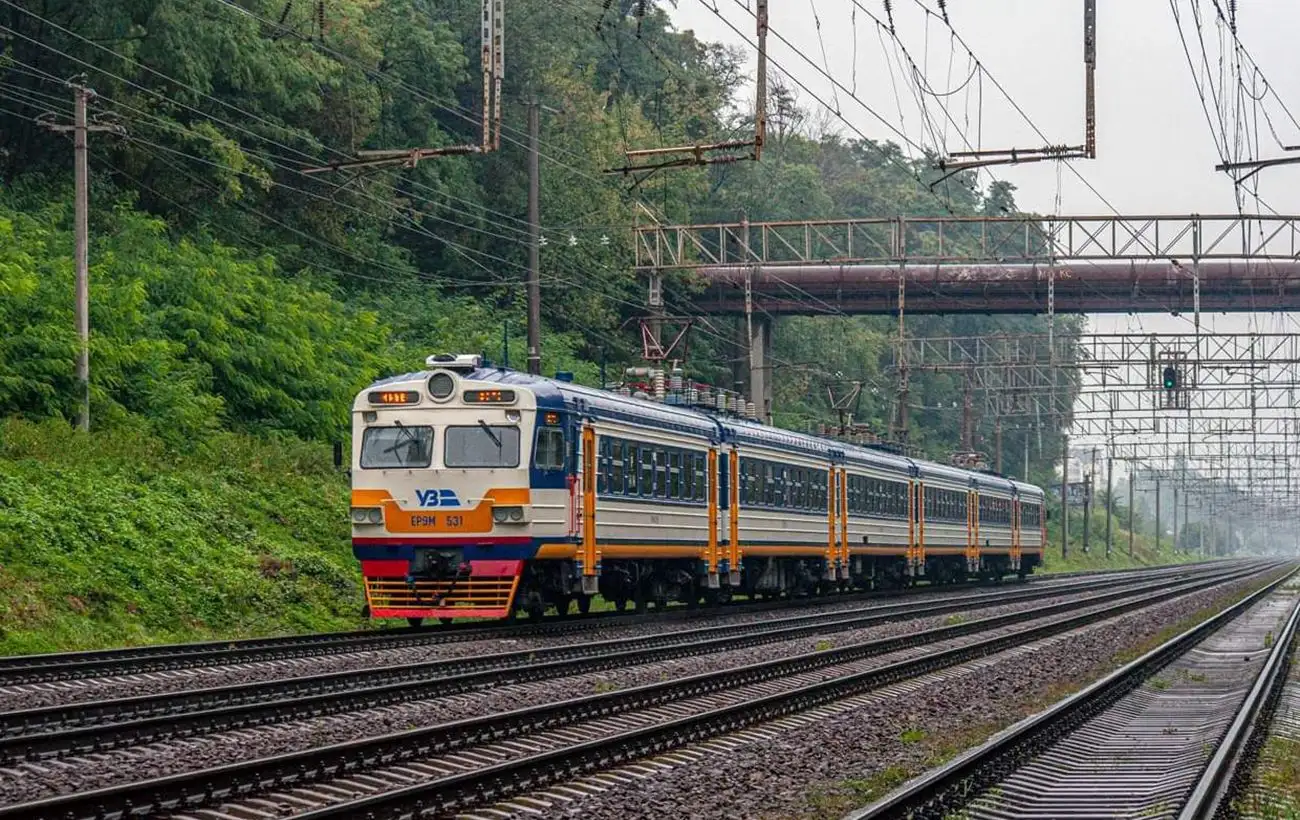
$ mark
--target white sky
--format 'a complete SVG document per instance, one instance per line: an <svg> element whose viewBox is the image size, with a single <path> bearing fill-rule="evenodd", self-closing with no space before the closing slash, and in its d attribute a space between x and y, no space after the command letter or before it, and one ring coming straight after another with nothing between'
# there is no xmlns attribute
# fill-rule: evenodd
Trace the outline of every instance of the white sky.
<svg viewBox="0 0 1300 820"><path fill-rule="evenodd" d="M1087 215L1126 214L1233 214L1238 210L1231 180L1213 167L1220 159L1179 34L1170 0L1097 0L1097 160L1074 161L1074 166L1110 203L1103 202L1067 169L1050 162L992 168L994 175L1015 184L1018 206L1030 212ZM864 103L918 144L933 149L936 141L925 130L896 44L867 14L885 19L884 0L771 0L769 50L773 69L794 77L834 106L833 86L816 68L823 67L862 101L838 91L840 120L829 119L840 133L902 142ZM946 0L951 23L983 65L1037 125L1051 144L1082 144L1084 119L1083 0ZM1300 3L1295 0L1237 0L1239 37L1279 97L1300 117ZM921 4L938 14L938 0L892 0L896 33L936 93L958 87L970 72L969 58L937 17L924 14ZM981 107L976 85L945 98L953 118L973 141L980 122L983 148L1040 147L1045 142L986 79ZM718 15L753 39L752 0L679 0L672 16L679 29L694 29L701 38L745 47L753 64L754 51ZM1232 48L1225 26L1218 25L1212 0L1175 0L1199 78L1219 78L1219 54ZM1266 169L1259 176L1259 195L1279 213L1300 213L1300 167ZM1188 332L1191 318L1148 314L1090 316L1093 332ZM1279 314L1203 315L1202 328L1227 332L1296 332L1300 322ZM1284 145L1300 144L1300 129L1276 100L1262 103ZM1259 157L1284 156L1261 117ZM1201 48L1191 13L1199 3L1209 70L1200 66ZM949 149L962 150L953 124L938 128ZM824 111L808 92L799 93L803 106ZM738 102L752 100L752 87L738 93ZM932 97L927 104L933 116L943 117ZM1234 114L1228 114L1228 135L1232 139ZM1247 99L1243 107L1254 116L1256 106Z"/></svg>
<svg viewBox="0 0 1300 820"><path fill-rule="evenodd" d="M1236 213L1232 182L1213 168L1219 158L1167 0L1097 0L1097 159L1076 161L1073 166L1122 214ZM980 61L1053 144L1083 142L1082 0L947 0L950 21ZM918 145L935 146L923 125L893 42L866 13L885 19L883 0L771 0L769 49L774 68L794 77L833 105L832 84L807 60L823 68ZM1286 0L1238 0L1239 37L1277 93L1300 118L1300 3ZM954 47L942 22L921 12L920 0L892 0L896 33L937 93L959 86L971 69L965 49ZM983 148L1038 147L1044 142L986 79L980 107L976 84L947 98L949 112L973 142L981 120ZM679 29L693 29L703 39L747 47L713 10L753 39L754 23L742 0L680 0L673 17ZM996 177L1014 183L1019 207L1044 214L1057 211L1057 162L991 168ZM1259 195L1280 213L1300 213L1300 167L1271 168L1261 173ZM1194 60L1201 60L1191 6L1200 2L1212 73L1217 77L1220 34L1211 0L1177 0ZM859 103L840 90L838 131L854 137L853 127L872 138L902 141ZM1060 175L1060 213L1081 215L1114 213L1066 168ZM1155 315L1138 317L1091 316L1092 328L1097 331L1189 331L1189 320ZM1205 316L1203 327L1228 331L1294 331L1296 326L1278 316ZM1284 144L1300 144L1300 132L1275 100L1267 100L1267 110ZM1283 155L1261 118L1261 157ZM955 128L948 124L947 148L962 149ZM809 94L800 92L805 107L822 108ZM827 55L823 62L814 8ZM944 116L931 98L932 117ZM923 0L937 14L938 0Z"/></svg>

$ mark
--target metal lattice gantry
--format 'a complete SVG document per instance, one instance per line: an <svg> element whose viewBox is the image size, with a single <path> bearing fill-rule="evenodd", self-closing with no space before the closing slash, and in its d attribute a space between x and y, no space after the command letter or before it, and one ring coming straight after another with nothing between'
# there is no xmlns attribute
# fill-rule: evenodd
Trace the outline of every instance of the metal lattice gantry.
<svg viewBox="0 0 1300 820"><path fill-rule="evenodd" d="M904 362L911 372L945 372L962 374L984 398L985 413L1005 416L1044 415L1083 421L1100 418L1122 421L1160 417L1176 424L1180 410L1200 428L1219 417L1240 421L1238 413L1255 413L1258 418L1291 418L1300 401L1300 333L1154 333L1150 334L1018 335L975 337L906 338L896 368ZM1161 372L1165 366L1177 367L1181 389L1172 392L1161 389ZM1078 395L1070 396L1065 387L1076 386Z"/></svg>
<svg viewBox="0 0 1300 820"><path fill-rule="evenodd" d="M1181 490L1184 507L1192 501L1241 516L1293 515L1300 497L1300 333L1155 333L908 338L899 354L911 372L948 373L960 379L981 415L994 420L999 430L1065 429L1076 447L1095 447L1104 459L1125 462L1151 479ZM1176 390L1167 390L1161 373L1168 366L1177 368Z"/></svg>
<svg viewBox="0 0 1300 820"><path fill-rule="evenodd" d="M635 227L635 266L650 278L652 293L668 270L692 271L706 288L681 298L692 312L706 314L760 314L893 313L903 305L912 313L996 312L1233 311L1300 309L1300 217L1233 215L1031 217L913 217L669 225L649 224Z"/></svg>

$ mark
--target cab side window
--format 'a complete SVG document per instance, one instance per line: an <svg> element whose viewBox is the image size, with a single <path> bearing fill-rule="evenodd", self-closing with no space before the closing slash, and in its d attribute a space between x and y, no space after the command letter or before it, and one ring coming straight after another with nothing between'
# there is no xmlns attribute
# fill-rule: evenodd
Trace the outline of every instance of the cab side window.
<svg viewBox="0 0 1300 820"><path fill-rule="evenodd" d="M538 431L534 457L534 466L540 470L563 470L565 465L564 440L564 434L562 428L548 427L540 427Z"/></svg>

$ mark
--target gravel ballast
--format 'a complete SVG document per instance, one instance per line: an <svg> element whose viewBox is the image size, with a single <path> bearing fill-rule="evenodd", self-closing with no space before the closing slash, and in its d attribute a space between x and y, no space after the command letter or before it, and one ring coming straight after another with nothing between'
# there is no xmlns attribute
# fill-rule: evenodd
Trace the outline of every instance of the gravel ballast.
<svg viewBox="0 0 1300 820"><path fill-rule="evenodd" d="M1083 593L917 619L902 620L867 628L837 632L730 651L532 683L511 685L468 694L192 738L37 764L24 764L0 772L0 802L18 802L209 767L489 714L608 691L681 678L769 660L931 629L964 621L988 618L1085 598ZM889 654L861 662L876 666L935 650L933 645ZM989 635L983 633L956 640L969 643ZM1094 589L1085 596L1100 594Z"/></svg>
<svg viewBox="0 0 1300 820"><path fill-rule="evenodd" d="M838 600L754 612L658 622L652 619L630 623L595 622L587 629L556 635L513 638L485 638L480 640L407 646L297 658L200 667L118 676L54 682L0 688L0 712L72 704L85 701L155 695L292 678L480 656L495 653L542 649L594 641L616 640L684 632L699 628L769 622L792 616L823 615L829 617L849 611L907 603L934 604L963 597L997 594L987 585L904 596L884 596L874 599ZM1045 579L1029 585L1007 585L1007 591L1043 590L1062 583L1077 583L1084 579Z"/></svg>
<svg viewBox="0 0 1300 820"><path fill-rule="evenodd" d="M1260 583L1257 578L1205 590L1057 637L852 699L851 705L810 722L785 719L763 730L739 733L729 744L702 744L703 756L684 766L668 762L650 777L625 776L625 785L615 785L617 778L601 777L603 792L567 803L556 802L546 815L569 818L659 818L678 815L696 818L835 818L880 796L899 782L937 763L1113 669L1133 651L1162 636L1169 627L1223 606Z"/></svg>

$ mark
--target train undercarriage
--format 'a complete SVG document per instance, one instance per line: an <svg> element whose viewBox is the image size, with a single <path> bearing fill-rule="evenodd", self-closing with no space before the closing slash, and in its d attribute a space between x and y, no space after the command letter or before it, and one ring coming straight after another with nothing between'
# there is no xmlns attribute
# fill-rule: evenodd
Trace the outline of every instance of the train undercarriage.
<svg viewBox="0 0 1300 820"><path fill-rule="evenodd" d="M829 573L826 561L819 557L773 557L753 556L744 558L739 587L729 584L725 565L717 587L710 587L700 561L693 559L618 559L603 562L598 584L600 597L618 611L660 610L676 603L690 608L719 605L738 595L754 600L806 598L842 591L896 590L922 583L933 585L958 584L976 580L995 582L1009 576L1026 577L1040 561L1038 553L1024 554L1015 566L1008 554L983 554L974 568L964 555L928 555L925 560L924 572L909 572L909 562L902 556L851 555L846 574ZM574 560L520 561L518 578L504 607L487 617L541 617L548 612L588 614L594 598L583 594L580 566ZM471 606L456 607L455 615L485 617ZM413 612L406 617L414 624L422 619ZM446 611L439 610L440 620L450 620ZM447 579L430 579L429 583L448 583Z"/></svg>

